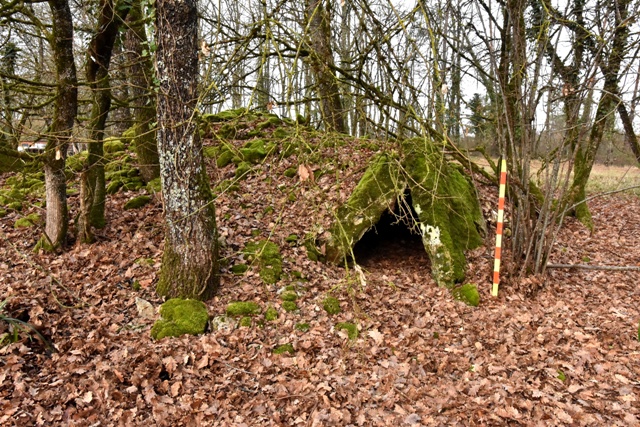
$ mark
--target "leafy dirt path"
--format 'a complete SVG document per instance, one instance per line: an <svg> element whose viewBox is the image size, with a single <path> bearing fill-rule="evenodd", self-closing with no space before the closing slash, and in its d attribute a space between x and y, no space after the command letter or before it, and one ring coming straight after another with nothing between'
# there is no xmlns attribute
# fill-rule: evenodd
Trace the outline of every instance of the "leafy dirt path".
<svg viewBox="0 0 640 427"><path fill-rule="evenodd" d="M267 165L243 183L238 194L221 195L217 201L218 223L226 244L222 254L227 259L218 296L207 302L211 315L222 315L228 302L252 300L279 309L279 319L261 326L257 317L251 327L227 326L200 336L152 341L148 332L153 321L138 310L137 297L158 306L161 302L152 292L162 248L161 203L157 200L138 211L124 211L121 207L130 195L122 193L109 199L109 227L94 246L77 246L59 256L30 253L38 230L13 228L14 213L0 220L0 297L10 299L5 312L34 324L53 342L58 352L50 353L37 338L26 338L0 349L0 425L45 425L288 426L409 425L442 426L505 425L572 425L633 426L640 420L640 344L637 339L640 301L640 273L584 270L552 270L544 284L534 278L502 285L499 299L489 297L492 243L472 253L468 281L480 284L482 303L475 309L454 300L430 280L427 257L395 241L374 250L362 264L365 276L308 260L304 246L285 242L291 232L301 235L327 220L311 208L323 204L331 183L321 178L312 184L268 179L271 174L290 165ZM620 196L594 200L590 203L598 230L592 235L571 220L560 236L551 262L623 265L640 265L640 199ZM274 240L283 249L285 277L277 286L264 286L254 268L241 277L229 273L230 266L242 262L241 248L257 236ZM301 290L297 313L283 311L278 288L290 284ZM322 301L329 292L341 301L342 313L330 317L322 308ZM359 325L359 338L351 340L334 325L345 320ZM283 343L293 344L294 355L274 355L271 350ZM295 328L298 323L309 323L307 333ZM227 170L212 171L224 178Z"/></svg>

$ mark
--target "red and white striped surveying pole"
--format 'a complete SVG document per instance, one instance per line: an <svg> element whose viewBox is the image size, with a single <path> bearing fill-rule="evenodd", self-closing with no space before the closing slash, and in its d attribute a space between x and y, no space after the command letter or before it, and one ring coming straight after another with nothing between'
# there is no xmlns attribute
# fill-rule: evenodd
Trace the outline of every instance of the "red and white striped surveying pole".
<svg viewBox="0 0 640 427"><path fill-rule="evenodd" d="M497 222L496 238L495 257L493 277L492 296L498 296L500 266L501 260L502 236L503 232L504 212L505 201L506 183L507 171L506 166L506 160L502 159L501 163L500 172L499 199Z"/></svg>

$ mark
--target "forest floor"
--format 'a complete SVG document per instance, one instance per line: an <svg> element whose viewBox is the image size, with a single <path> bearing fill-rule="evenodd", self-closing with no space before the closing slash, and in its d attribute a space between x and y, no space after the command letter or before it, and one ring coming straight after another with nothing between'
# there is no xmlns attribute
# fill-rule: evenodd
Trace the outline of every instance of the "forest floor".
<svg viewBox="0 0 640 427"><path fill-rule="evenodd" d="M493 235L487 236L486 245L469 253L468 282L478 284L482 302L475 308L455 300L430 278L427 254L409 238L371 240L358 261L364 273L309 260L304 244L287 237L325 231L331 219L329 207L346 198L356 179L344 176L338 185L331 168L313 179L306 174L315 170L313 158L294 157L264 162L232 193L221 193L216 200L219 231L224 240L221 285L216 297L206 302L210 316L221 316L231 301L253 301L278 310L278 318L270 323L256 315L250 327L238 327L236 318L202 335L152 340L149 331L158 314L145 308L144 300L156 308L163 302L153 291L162 253L162 204L159 196L139 210L122 209L134 193L120 192L107 199L107 225L93 245L74 245L59 255L31 252L40 232L37 227L14 228L14 220L38 208L34 207L0 218L0 300L9 299L1 314L28 321L53 343L53 352L34 334L21 333L17 342L0 347L0 425L245 426L466 426L513 425L640 426L640 344L637 331L640 318L640 272L551 268L545 278L504 279L497 299L490 296L490 278L493 267ZM640 197L619 194L590 200L596 228L593 234L569 218L559 236L550 263L640 266ZM243 275L232 275L230 268L242 262L245 243L260 238L278 243L284 260L282 280L275 285L264 285L254 265ZM355 178L363 172L359 154L335 151L334 147L321 155L348 166ZM299 295L296 311L284 311L279 291L292 284ZM213 183L233 176L233 166L210 167ZM329 315L322 306L328 294L340 300L341 314ZM494 186L483 190L483 211L497 204ZM355 340L335 326L340 322L353 322L359 330ZM273 349L291 343L294 353L274 354ZM285 179L283 170L298 166L298 175ZM77 208L77 195L69 198L72 214Z"/></svg>

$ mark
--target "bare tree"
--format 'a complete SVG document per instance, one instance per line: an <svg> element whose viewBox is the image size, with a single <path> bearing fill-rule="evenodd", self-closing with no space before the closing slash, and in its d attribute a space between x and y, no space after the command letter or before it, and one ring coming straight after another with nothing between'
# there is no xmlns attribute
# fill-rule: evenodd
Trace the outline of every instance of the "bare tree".
<svg viewBox="0 0 640 427"><path fill-rule="evenodd" d="M198 58L198 18L195 0L160 0L156 2L157 76L160 82L158 101L158 142L165 222L165 246L157 292L162 296L193 298L205 300L212 296L218 285L218 246L214 207L205 168L203 163L202 146L194 116L198 98L197 88Z"/></svg>

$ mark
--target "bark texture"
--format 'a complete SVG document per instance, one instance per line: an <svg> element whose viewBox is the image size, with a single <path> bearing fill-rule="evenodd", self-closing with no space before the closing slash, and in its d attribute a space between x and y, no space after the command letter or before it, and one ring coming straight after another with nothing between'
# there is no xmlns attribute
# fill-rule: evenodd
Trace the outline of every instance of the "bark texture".
<svg viewBox="0 0 640 427"><path fill-rule="evenodd" d="M66 195L66 178L64 172L67 148L77 111L77 77L73 54L73 28L71 12L67 0L50 0L49 4L51 11L53 28L50 41L52 47L56 70L57 86L57 92L52 123L49 132L44 165L46 193L46 217L45 234L40 241L40 246L49 249L55 249L65 244L68 228L68 213Z"/></svg>
<svg viewBox="0 0 640 427"><path fill-rule="evenodd" d="M130 85L130 94L133 100L132 104L134 111L134 130L133 134L139 169L143 179L148 182L160 176L158 152L156 138L156 129L152 124L156 119L156 100L151 91L153 84L152 64L149 55L143 55L143 44L148 44L144 26L144 18L142 13L140 1L134 1L131 8L127 21L129 28L127 32L125 41L127 54L130 65L128 71L128 77Z"/></svg>
<svg viewBox="0 0 640 427"><path fill-rule="evenodd" d="M81 205L78 226L78 236L80 241L90 244L94 239L91 227L102 228L105 224L105 212L104 207L106 194L105 187L104 155L103 144L106 121L111 105L111 96L109 76L109 70L114 44L120 26L129 11L129 7L117 7L113 0L101 0L98 26L89 46L87 56L86 76L91 90L93 102L90 123L90 141L88 145L88 155L85 166L81 176Z"/></svg>
<svg viewBox="0 0 640 427"><path fill-rule="evenodd" d="M203 164L202 147L197 128L194 113L197 102L197 74L198 70L197 21L196 4L194 0L160 0L156 3L157 11L157 75L160 81L158 100L158 143L166 228L163 261L157 291L161 296L206 300L212 296L218 285L218 247L214 208L207 175Z"/></svg>

